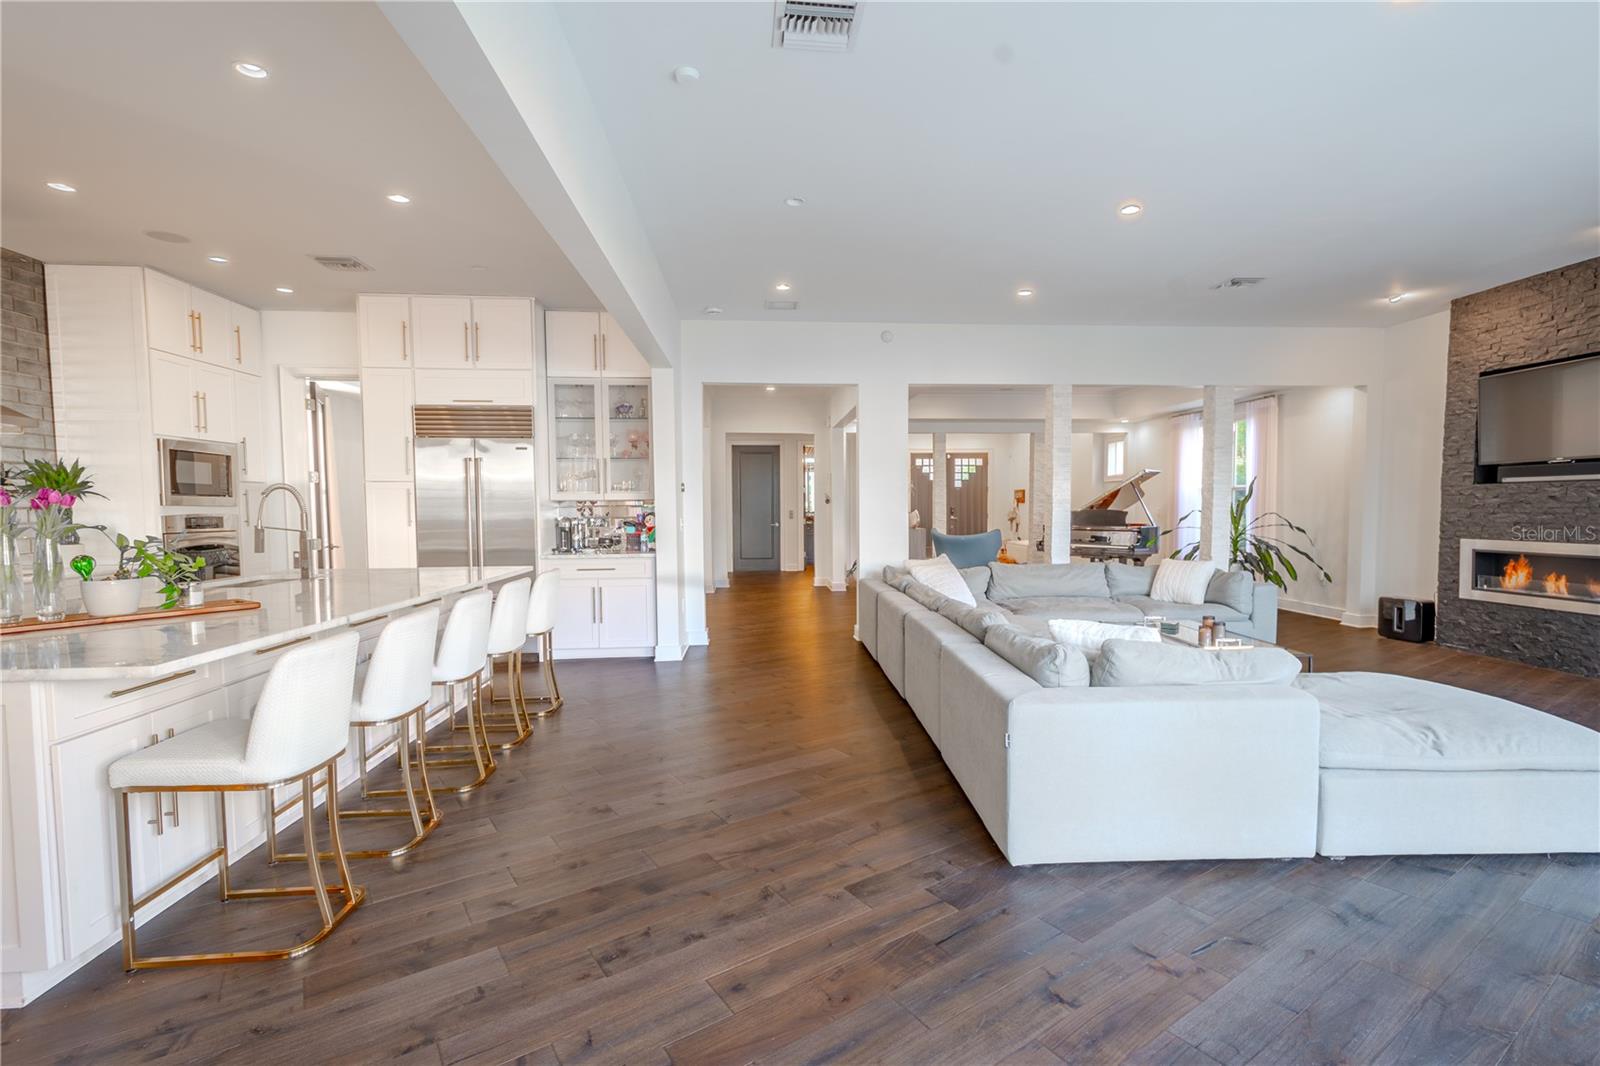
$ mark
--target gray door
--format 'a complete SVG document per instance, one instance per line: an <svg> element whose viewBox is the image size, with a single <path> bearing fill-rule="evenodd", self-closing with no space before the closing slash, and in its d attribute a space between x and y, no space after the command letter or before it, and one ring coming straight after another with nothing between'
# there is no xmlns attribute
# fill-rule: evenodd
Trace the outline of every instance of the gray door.
<svg viewBox="0 0 1600 1066"><path fill-rule="evenodd" d="M988 531L988 495L987 456L980 453L951 453L948 457L948 481L947 486L949 514L943 532L958 535L979 533Z"/></svg>
<svg viewBox="0 0 1600 1066"><path fill-rule="evenodd" d="M474 473L474 447L471 439L457 438L418 438L415 443L417 535L418 566L468 566L473 562L474 533L470 525L475 518Z"/></svg>
<svg viewBox="0 0 1600 1066"><path fill-rule="evenodd" d="M537 556L536 538L538 519L534 480L535 468L532 440L478 438L475 442L474 468L476 495L474 514L478 526L473 537L479 548L479 563L486 566L533 565Z"/></svg>
<svg viewBox="0 0 1600 1066"><path fill-rule="evenodd" d="M911 494L911 507L918 512L919 518L917 525L924 530L934 528L933 501L933 457L931 453L912 453L911 458L910 474Z"/></svg>
<svg viewBox="0 0 1600 1066"><path fill-rule="evenodd" d="M734 446L733 451L733 503L734 519L733 570L738 571L769 571L780 568L779 447L775 446Z"/></svg>

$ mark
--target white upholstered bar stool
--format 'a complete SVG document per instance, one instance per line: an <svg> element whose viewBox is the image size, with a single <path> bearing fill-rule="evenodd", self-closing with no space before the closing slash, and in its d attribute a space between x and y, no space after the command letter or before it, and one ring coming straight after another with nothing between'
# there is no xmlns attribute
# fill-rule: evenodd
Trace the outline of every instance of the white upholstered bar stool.
<svg viewBox="0 0 1600 1066"><path fill-rule="evenodd" d="M500 750L508 750L522 744L532 733L521 696L519 681L521 650L527 638L527 620L532 579L524 577L504 583L495 595L488 636L486 671L489 702L509 702L512 709L504 712L484 712L489 732L515 732L511 740L495 745ZM509 695L502 700L494 698L494 673L497 659L506 659Z"/></svg>
<svg viewBox="0 0 1600 1066"><path fill-rule="evenodd" d="M546 689L546 695L529 697L525 693L520 665L521 655L517 656L516 680L526 715L528 702L545 705L533 715L540 717L559 711L563 703L556 675L553 648L553 630L556 623L560 585L560 572L552 569L539 574L533 585L530 597L527 624L527 635L539 638L539 656Z"/></svg>
<svg viewBox="0 0 1600 1066"><path fill-rule="evenodd" d="M467 685L465 732L470 736L467 744L428 744L426 757L432 758L432 766L476 766L477 776L466 784L433 789L439 791L465 793L481 787L496 770L493 748L487 741L484 718L481 680L487 652L493 594L487 588L465 593L452 605L433 660L431 679L433 685L443 686L452 728L456 728L455 692L458 685ZM469 752L470 758L456 754L434 759L436 753Z"/></svg>
<svg viewBox="0 0 1600 1066"><path fill-rule="evenodd" d="M379 796L405 796L406 808L361 807L340 809L340 818L409 817L414 831L410 839L392 849L346 849L348 858L397 857L415 848L438 826L441 817L428 782L426 761L426 717L431 691L434 646L438 631L439 608L433 605L403 615L385 624L375 644L357 695L350 707L350 725L356 734L362 799ZM370 756L392 744L396 747L403 787L398 789L368 790L366 767ZM395 731L379 748L369 751L365 741L367 727L389 726ZM269 828L270 861L304 858L302 854L276 851L276 833ZM415 741L421 793L426 811L419 805L417 783L413 780L411 746Z"/></svg>
<svg viewBox="0 0 1600 1066"><path fill-rule="evenodd" d="M219 962L255 961L296 957L316 946L365 899L365 890L353 885L340 838L337 799L337 760L347 746L351 696L359 637L355 630L344 630L285 652L270 670L250 721L227 719L210 722L118 760L108 768L109 785L118 794L120 809L119 861L122 896L123 961L126 970ZM219 897L223 901L290 896L314 896L321 916L321 926L310 938L287 948L139 957L136 952L135 919L138 911L214 859L218 864ZM229 792L262 791L297 780L301 787L309 885L235 889L229 885L226 796ZM141 898L134 895L130 841L130 795L149 792L216 792L219 839L217 848ZM341 883L326 884L317 855L312 802L315 774L326 771L328 832ZM332 895L345 897L336 911Z"/></svg>

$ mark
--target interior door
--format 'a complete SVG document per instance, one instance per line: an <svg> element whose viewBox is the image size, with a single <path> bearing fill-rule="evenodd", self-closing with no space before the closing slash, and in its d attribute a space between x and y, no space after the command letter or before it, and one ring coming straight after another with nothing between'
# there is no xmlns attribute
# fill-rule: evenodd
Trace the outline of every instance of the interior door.
<svg viewBox="0 0 1600 1066"><path fill-rule="evenodd" d="M441 438L418 438L415 448L416 470L416 520L417 566L470 566L472 528L474 523L473 468L474 453L471 439Z"/></svg>
<svg viewBox="0 0 1600 1066"><path fill-rule="evenodd" d="M911 491L911 505L919 514L918 528L931 529L933 521L933 501L932 482L933 456L929 453L914 453L911 457L910 477Z"/></svg>
<svg viewBox="0 0 1600 1066"><path fill-rule="evenodd" d="M733 505L734 519L733 570L738 571L775 571L780 567L779 447L770 445L756 446L734 446L733 451Z"/></svg>
<svg viewBox="0 0 1600 1066"><path fill-rule="evenodd" d="M948 515L944 532L960 535L986 532L988 528L988 473L987 455L980 453L951 453L948 457L947 468Z"/></svg>
<svg viewBox="0 0 1600 1066"><path fill-rule="evenodd" d="M532 565L537 558L536 542L538 515L535 488L535 464L532 440L478 438L474 457L478 496L477 510L481 541L481 564L489 566L514 565Z"/></svg>

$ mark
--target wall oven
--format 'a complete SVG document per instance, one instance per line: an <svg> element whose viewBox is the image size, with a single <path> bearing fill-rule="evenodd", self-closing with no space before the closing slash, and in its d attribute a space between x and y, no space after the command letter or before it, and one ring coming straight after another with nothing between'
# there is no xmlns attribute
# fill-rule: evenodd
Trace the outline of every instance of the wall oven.
<svg viewBox="0 0 1600 1066"><path fill-rule="evenodd" d="M161 486L161 505L168 506L231 508L236 506L238 498L238 457L235 445L213 442L162 437L158 442Z"/></svg>

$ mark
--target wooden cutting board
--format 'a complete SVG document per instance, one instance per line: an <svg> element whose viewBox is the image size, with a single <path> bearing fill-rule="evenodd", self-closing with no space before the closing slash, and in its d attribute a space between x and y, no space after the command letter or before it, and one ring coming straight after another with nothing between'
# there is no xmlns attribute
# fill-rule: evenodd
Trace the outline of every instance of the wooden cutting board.
<svg viewBox="0 0 1600 1066"><path fill-rule="evenodd" d="M29 618L13 623L0 625L0 637L111 624L163 620L209 614L255 610L261 607L261 603L251 600L224 599L210 601L198 607L177 607L170 609L152 608L125 615L98 617L83 613L69 614L60 621L42 622L35 618Z"/></svg>

